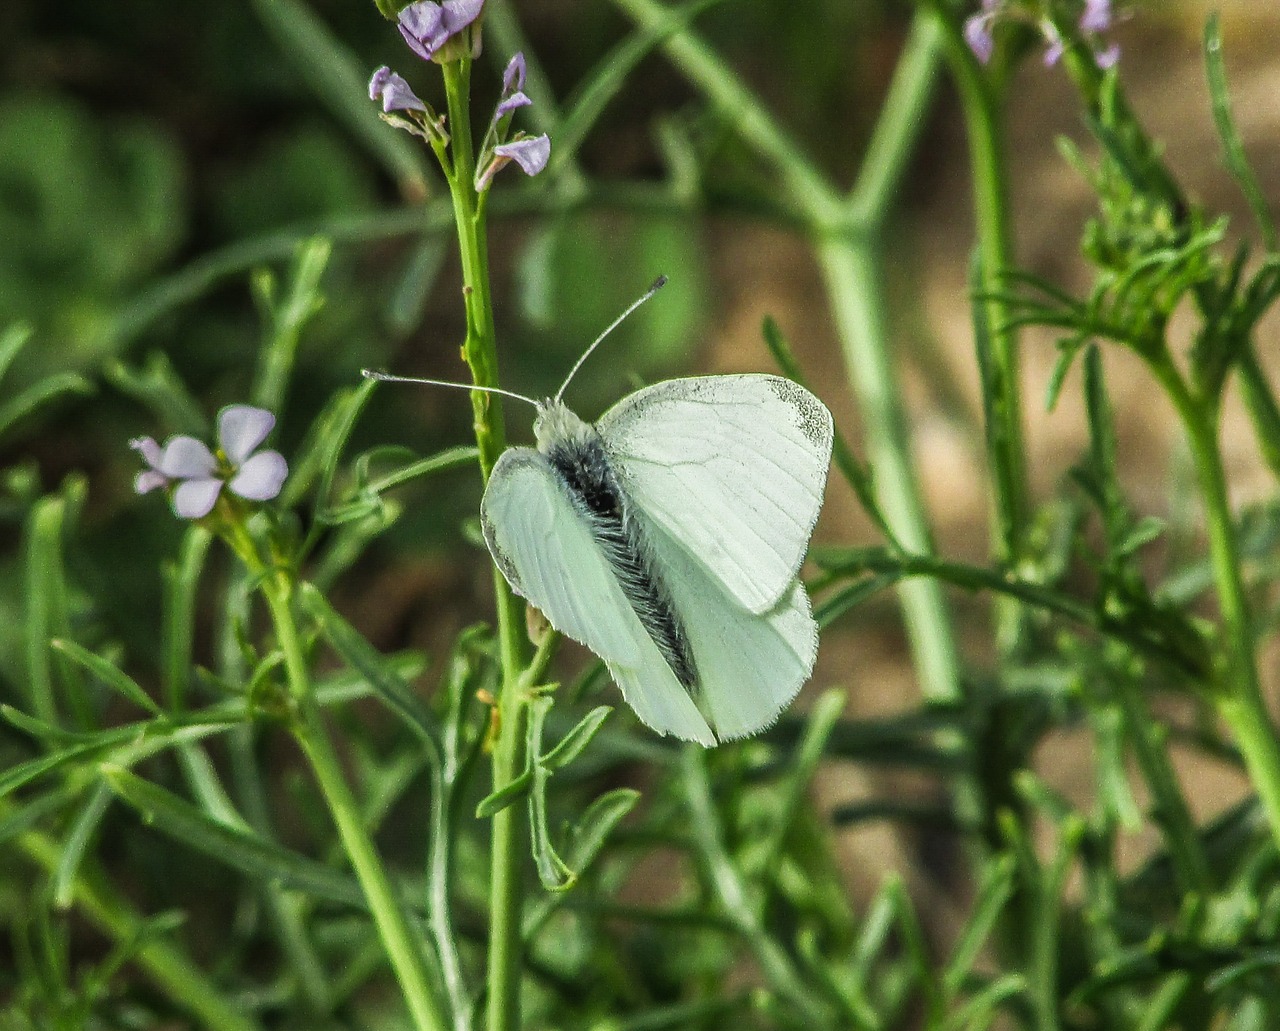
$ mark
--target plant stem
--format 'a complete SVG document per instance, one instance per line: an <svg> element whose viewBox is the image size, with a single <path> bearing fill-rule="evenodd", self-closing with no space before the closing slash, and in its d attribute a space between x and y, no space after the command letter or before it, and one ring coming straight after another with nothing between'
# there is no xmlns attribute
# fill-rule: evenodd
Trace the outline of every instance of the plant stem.
<svg viewBox="0 0 1280 1031"><path fill-rule="evenodd" d="M858 244L833 237L819 244L818 254L846 363L858 397L869 462L875 471L877 491L888 522L905 550L931 556L935 549L911 456L905 411L897 387L888 341L878 257L868 243ZM959 660L951 632L951 620L937 580L917 579L902 583L898 590L924 697L934 701L956 700L960 695Z"/></svg>
<svg viewBox="0 0 1280 1031"><path fill-rule="evenodd" d="M469 120L470 58L443 65L453 164L448 176L459 242L468 332L463 351L475 385L497 386L497 349L491 298L483 200L474 189L475 162ZM488 1031L511 1031L519 1026L519 994L521 957L518 807L509 807L492 816L488 966ZM511 782L519 769L523 699L520 684L524 661L523 621L517 600L495 564L493 578L503 685L497 703L498 730L492 758L492 785L495 791ZM490 394L472 392L474 429L485 482L505 446L505 430L502 408Z"/></svg>
<svg viewBox="0 0 1280 1031"><path fill-rule="evenodd" d="M994 554L1008 569L1016 566L1026 534L1029 506L1020 388L1020 362L1017 334L1009 328L1010 314L1002 295L1003 275L1013 267L1008 179L1000 104L994 88L967 46L954 19L938 11L938 17L946 28L947 49L960 97L970 155L980 289L985 296L974 300L990 333L992 367L985 408L990 424L987 428L994 500L992 533ZM1003 653L1015 648L1020 634L1020 606L1008 602L996 608L997 638Z"/></svg>
<svg viewBox="0 0 1280 1031"><path fill-rule="evenodd" d="M344 776L340 762L315 701L304 653L290 605L292 586L284 574L272 572L263 576L261 590L266 598L285 663L290 690L297 706L293 732L309 761L322 794L334 820L347 855L369 905L374 922L418 1031L445 1031L446 1026L433 991L425 958L418 944L420 936L412 930L363 820L359 806Z"/></svg>
<svg viewBox="0 0 1280 1031"><path fill-rule="evenodd" d="M1262 692L1256 662L1253 628L1242 573L1242 564L1218 441L1219 406L1216 399L1201 399L1193 395L1168 357L1159 357L1148 363L1175 406L1188 438L1204 504L1210 554L1222 623L1221 646L1215 678L1218 682L1214 698L1220 713L1233 731L1277 844L1280 845L1280 743Z"/></svg>

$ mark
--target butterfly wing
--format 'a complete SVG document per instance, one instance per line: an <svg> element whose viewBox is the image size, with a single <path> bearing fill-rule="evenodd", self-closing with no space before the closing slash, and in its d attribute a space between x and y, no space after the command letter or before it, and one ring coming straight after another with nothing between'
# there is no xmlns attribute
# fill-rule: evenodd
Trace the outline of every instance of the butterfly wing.
<svg viewBox="0 0 1280 1031"><path fill-rule="evenodd" d="M541 610L553 627L592 650L604 660L625 698L642 721L659 732L710 745L716 740L686 689L679 683L626 599L609 564L546 457L529 448L511 448L502 455L492 471L481 506L482 529L491 554L513 590Z"/></svg>
<svg viewBox="0 0 1280 1031"><path fill-rule="evenodd" d="M825 487L833 436L831 414L813 394L791 381L771 375L732 375L669 380L635 392L606 412L596 425L632 503L753 613L764 613L789 596L815 524Z"/></svg>
<svg viewBox="0 0 1280 1031"><path fill-rule="evenodd" d="M794 577L774 606L762 613L750 612L728 589L684 548L656 526L648 530L655 562L663 571L674 608L680 613L698 676L697 695L699 706L720 741L748 736L772 724L812 673L818 647L818 632L803 585Z"/></svg>

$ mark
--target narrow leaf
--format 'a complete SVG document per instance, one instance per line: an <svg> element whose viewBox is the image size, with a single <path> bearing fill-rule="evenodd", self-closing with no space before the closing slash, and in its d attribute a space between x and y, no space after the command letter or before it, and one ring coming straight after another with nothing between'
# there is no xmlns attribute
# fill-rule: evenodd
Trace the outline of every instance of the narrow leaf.
<svg viewBox="0 0 1280 1031"><path fill-rule="evenodd" d="M183 844L196 849L254 878L280 883L308 893L318 898L362 909L366 908L364 896L355 880L324 865L267 841L245 827L232 827L214 820L178 796L117 766L103 765L102 775L110 789L120 798L139 812L144 821Z"/></svg>
<svg viewBox="0 0 1280 1031"><path fill-rule="evenodd" d="M434 722L425 706L382 655L330 606L321 593L311 585L303 583L299 591L299 597L303 608L316 622L325 638L339 655L366 678L377 694L405 723L428 750L434 762L438 764L440 753Z"/></svg>
<svg viewBox="0 0 1280 1031"><path fill-rule="evenodd" d="M140 686L113 663L70 640L57 638L50 642L51 647L79 665L106 686L114 690L127 700L156 716L164 715L161 708Z"/></svg>
<svg viewBox="0 0 1280 1031"><path fill-rule="evenodd" d="M593 709L572 728L551 751L540 757L540 763L549 770L558 770L568 765L576 759L589 744L613 710L611 706L603 705Z"/></svg>

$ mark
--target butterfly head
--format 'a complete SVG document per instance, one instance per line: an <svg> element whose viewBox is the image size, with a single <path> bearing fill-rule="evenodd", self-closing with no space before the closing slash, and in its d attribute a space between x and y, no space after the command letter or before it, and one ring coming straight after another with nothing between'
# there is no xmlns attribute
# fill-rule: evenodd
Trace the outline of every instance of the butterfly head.
<svg viewBox="0 0 1280 1031"><path fill-rule="evenodd" d="M548 453L554 448L569 444L580 443L590 438L594 432L593 428L574 413L558 398L550 398L538 404L538 413L534 421L533 428L539 452Z"/></svg>

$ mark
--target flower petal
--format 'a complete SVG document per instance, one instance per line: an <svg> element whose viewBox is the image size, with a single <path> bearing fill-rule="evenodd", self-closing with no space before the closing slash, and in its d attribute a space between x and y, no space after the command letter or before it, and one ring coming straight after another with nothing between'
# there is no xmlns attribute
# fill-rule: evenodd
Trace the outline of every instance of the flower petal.
<svg viewBox="0 0 1280 1031"><path fill-rule="evenodd" d="M390 70L386 65L376 71L370 80L369 89L370 99L381 100L384 113L400 110L426 110L425 104L420 100L402 77Z"/></svg>
<svg viewBox="0 0 1280 1031"><path fill-rule="evenodd" d="M211 478L192 478L180 483L172 496L173 510L179 517L189 519L198 519L208 514L212 509L223 485L221 479Z"/></svg>
<svg viewBox="0 0 1280 1031"><path fill-rule="evenodd" d="M503 95L523 90L526 77L526 63L522 52L517 52L509 61L503 76Z"/></svg>
<svg viewBox="0 0 1280 1031"><path fill-rule="evenodd" d="M161 446L151 437L139 437L129 441L129 446L138 452L151 469L158 469L162 454Z"/></svg>
<svg viewBox="0 0 1280 1031"><path fill-rule="evenodd" d="M260 445L275 424L275 416L268 410L246 405L232 405L223 409L218 418L218 436L219 446L232 464L239 465Z"/></svg>
<svg viewBox="0 0 1280 1031"><path fill-rule="evenodd" d="M238 495L248 500L263 501L276 497L288 472L287 462L278 451L269 450L255 454L244 463L238 472L230 481L229 488Z"/></svg>
<svg viewBox="0 0 1280 1031"><path fill-rule="evenodd" d="M1118 44L1113 43L1105 49L1099 52L1095 56L1097 65L1100 69L1105 70L1109 69L1115 65L1119 59L1121 51Z"/></svg>
<svg viewBox="0 0 1280 1031"><path fill-rule="evenodd" d="M135 478L134 485L135 492L139 494L145 494L155 489L165 486L169 483L169 479L157 470L153 469L139 471Z"/></svg>
<svg viewBox="0 0 1280 1031"><path fill-rule="evenodd" d="M550 139L545 133L537 137L519 139L494 147L495 155L515 160L526 174L532 176L542 171L548 162L550 153Z"/></svg>
<svg viewBox="0 0 1280 1031"><path fill-rule="evenodd" d="M966 42L980 63L985 64L989 62L994 52L994 39L991 27L993 18L991 14L985 13L971 16L966 20L963 27L963 34Z"/></svg>
<svg viewBox="0 0 1280 1031"><path fill-rule="evenodd" d="M482 10L485 0L443 0L442 23L448 36L452 36L476 20Z"/></svg>
<svg viewBox="0 0 1280 1031"><path fill-rule="evenodd" d="M531 105L532 101L523 92L517 91L505 98L497 105L492 121L495 123L506 115L521 107Z"/></svg>
<svg viewBox="0 0 1280 1031"><path fill-rule="evenodd" d="M1088 33L1101 33L1106 31L1110 28L1112 20L1111 0L1085 0L1085 8L1079 20L1079 27L1081 31Z"/></svg>
<svg viewBox="0 0 1280 1031"><path fill-rule="evenodd" d="M434 52L444 41L447 36L442 30L443 11L439 5L428 0L412 3L401 10L398 15L399 29L407 44L423 59L429 60Z"/></svg>
<svg viewBox="0 0 1280 1031"><path fill-rule="evenodd" d="M201 441L189 436L181 435L170 438L166 444L156 466L157 470L169 478L178 479L192 479L207 477L216 471L217 463L209 448Z"/></svg>

